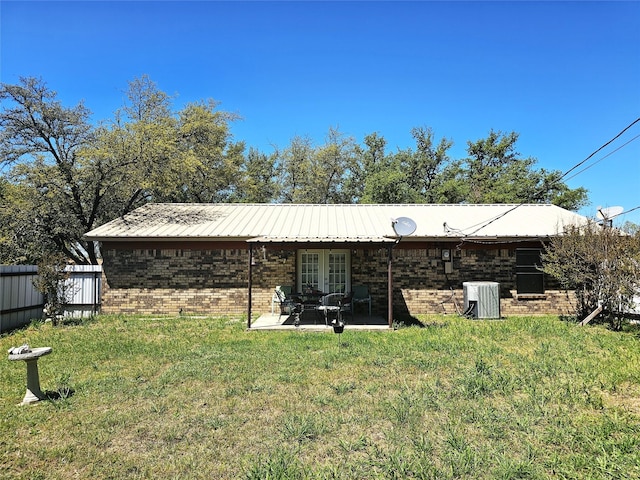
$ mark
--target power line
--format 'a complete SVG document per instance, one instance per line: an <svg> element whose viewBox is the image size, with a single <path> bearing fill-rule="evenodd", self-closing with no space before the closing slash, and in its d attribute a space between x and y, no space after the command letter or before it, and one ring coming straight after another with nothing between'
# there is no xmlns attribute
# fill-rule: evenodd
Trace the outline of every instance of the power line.
<svg viewBox="0 0 640 480"><path fill-rule="evenodd" d="M465 235L465 237L468 237L473 235L482 229L493 223L523 205L527 203L528 202L523 202L514 206L510 209L503 213L495 217L489 221L482 225L472 232L468 234Z"/></svg>
<svg viewBox="0 0 640 480"><path fill-rule="evenodd" d="M622 135L634 125L640 121L640 117L631 123L610 140L608 141L593 152L587 157L572 167L554 181L551 185L552 186L556 183L560 182L565 176L582 165L595 155ZM468 237L475 234L479 231L515 210L528 202L525 201L518 204L501 214L488 221L470 233L465 235L464 237ZM549 186L545 187L549 189ZM578 172L577 174L582 172Z"/></svg>
<svg viewBox="0 0 640 480"><path fill-rule="evenodd" d="M623 211L618 214L614 215L608 219L612 219L618 216L626 214L634 211L640 209L640 205L635 207L628 210Z"/></svg>
<svg viewBox="0 0 640 480"><path fill-rule="evenodd" d="M639 117L626 127L623 130L610 140L596 150L583 160L564 173L559 179L560 180L570 173L572 171L579 167L586 162L598 152L603 149L614 141L622 135L629 129L634 125L640 121L640 117Z"/></svg>
<svg viewBox="0 0 640 480"><path fill-rule="evenodd" d="M637 139L640 138L640 133L630 140L606 155L602 157L598 160L587 166L566 179L568 181L592 167L621 149Z"/></svg>

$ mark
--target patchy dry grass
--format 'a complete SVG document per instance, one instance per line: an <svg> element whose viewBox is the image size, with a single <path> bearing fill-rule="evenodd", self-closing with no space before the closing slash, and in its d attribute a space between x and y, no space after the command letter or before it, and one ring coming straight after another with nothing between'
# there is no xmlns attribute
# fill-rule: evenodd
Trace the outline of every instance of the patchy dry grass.
<svg viewBox="0 0 640 480"><path fill-rule="evenodd" d="M24 394L25 366L4 360L0 369L0 478L242 478L253 479L398 478L640 478L640 338L637 331L612 332L600 327L581 328L550 317L522 318L483 322L447 317L429 317L429 328L407 328L392 332L345 332L339 345L333 333L274 332L246 332L241 320L224 318L161 318L113 316L56 328L37 324L0 338L1 349L27 342L33 346L52 346L54 352L39 362L42 389L56 392L58 399L26 407L16 406Z"/></svg>

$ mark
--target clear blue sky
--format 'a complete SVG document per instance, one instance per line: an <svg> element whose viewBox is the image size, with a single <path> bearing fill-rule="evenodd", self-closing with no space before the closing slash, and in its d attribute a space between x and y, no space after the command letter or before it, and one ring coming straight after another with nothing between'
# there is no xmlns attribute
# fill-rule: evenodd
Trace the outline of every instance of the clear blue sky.
<svg viewBox="0 0 640 480"><path fill-rule="evenodd" d="M94 121L108 118L121 105L127 82L146 73L165 92L177 95L176 108L190 101L213 98L222 103L220 109L238 113L244 118L231 128L236 139L264 151L286 146L294 135L307 135L320 145L332 125L361 142L367 133L377 132L385 137L391 150L413 146L410 130L414 127L432 127L437 138L446 137L456 142L450 153L456 159L464 156L467 141L485 137L491 129L519 133L518 151L525 157L536 157L539 167L567 171L640 117L640 2L245 2L91 1L0 1L1 28L0 81L15 84L21 75L42 77L68 107L82 100L94 113ZM591 205L580 212L593 217L597 206L621 205L627 210L640 206L640 137L640 121L610 146L583 165L590 168L567 181L570 186L589 189ZM628 220L640 224L640 209L617 218L616 225Z"/></svg>

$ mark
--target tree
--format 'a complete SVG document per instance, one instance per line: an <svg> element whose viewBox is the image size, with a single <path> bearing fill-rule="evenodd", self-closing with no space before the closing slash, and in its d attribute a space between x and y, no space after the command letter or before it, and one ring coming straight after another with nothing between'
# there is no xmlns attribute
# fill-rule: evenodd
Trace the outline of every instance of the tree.
<svg viewBox="0 0 640 480"><path fill-rule="evenodd" d="M4 178L0 178L0 263L9 264L19 264L23 263L34 264L42 257L43 252L55 249L55 245L48 241L48 237L40 237L32 216L29 210L20 206L21 204L28 203L29 196L23 193L24 189L11 183Z"/></svg>
<svg viewBox="0 0 640 480"><path fill-rule="evenodd" d="M355 165L355 143L353 139L344 135L337 128L330 128L327 134L325 142L322 146L315 147L309 137L295 136L290 142L289 146L278 155L278 181L281 187L280 201L287 203L352 203L352 197L347 185Z"/></svg>
<svg viewBox="0 0 640 480"><path fill-rule="evenodd" d="M247 203L270 203L280 197L281 186L277 181L277 172L276 168L277 156L277 151L268 156L254 148L250 148L248 152L246 160L242 167L242 176L244 180L242 184L238 189L232 200Z"/></svg>
<svg viewBox="0 0 640 480"><path fill-rule="evenodd" d="M245 161L244 153L245 147L244 142L233 142L229 127L229 123L238 119L237 115L218 110L218 103L212 100L205 102L190 103L180 112L179 135L181 142L181 153L183 178L180 183L184 188L185 196L174 199L180 201L208 203L229 201L237 197L246 180L242 174ZM185 169L183 165L189 165L190 169Z"/></svg>
<svg viewBox="0 0 640 480"><path fill-rule="evenodd" d="M279 200L283 203L314 203L310 187L312 180L314 148L311 139L308 137L295 136L291 140L288 147L277 154L278 160L276 167L277 169L278 183L281 187Z"/></svg>
<svg viewBox="0 0 640 480"><path fill-rule="evenodd" d="M316 203L351 203L352 199L345 187L347 180L351 174L355 163L355 143L353 138L345 136L336 128L330 128L327 134L324 145L316 149L313 160L311 183Z"/></svg>
<svg viewBox="0 0 640 480"><path fill-rule="evenodd" d="M0 216L7 220L0 229L0 260L37 262L46 252L59 251L78 264L97 264L100 253L98 244L83 240L84 233L149 201L211 202L232 200L245 180L241 168L244 162L244 143L233 143L228 124L238 116L217 110L217 103L213 100L191 103L178 113L173 110L170 97L159 89L147 76L130 81L124 106L116 112L113 120L94 127L88 123L89 111L81 104L73 108L65 108L57 101L56 96L41 80L25 78L17 85L3 85L0 94L4 107L0 116L0 150L3 165L10 169L4 180L0 201Z"/></svg>
<svg viewBox="0 0 640 480"><path fill-rule="evenodd" d="M15 198L10 198L15 223L23 219L22 225L15 225L26 234L31 230L37 230L36 238L45 239L55 245L56 249L79 263L97 263L96 249L80 240L82 235L93 226L97 211L95 202L90 201L93 186L86 183L86 179L79 169L80 151L93 141L93 130L89 122L89 112L82 103L72 108L65 108L56 99L56 93L48 89L42 80L31 78L21 78L18 85L3 85L0 89L0 101L10 104L0 113L0 156L3 165L11 167L10 179L20 185Z"/></svg>
<svg viewBox="0 0 640 480"><path fill-rule="evenodd" d="M59 218L56 214L59 204L58 199L54 199L48 202L46 194L42 198L29 186L7 182L7 186L4 197L0 199L0 263L11 264L36 264L46 255L60 250L56 242L69 229L69 225L64 223L64 218ZM70 224L73 219L69 218Z"/></svg>
<svg viewBox="0 0 640 480"><path fill-rule="evenodd" d="M171 98L146 76L129 81L125 104L115 112L114 121L101 125L96 134L96 140L89 151L85 152L87 160L105 177L100 179L103 186L109 186L103 190L110 217L122 215L151 200L161 201L163 197L180 189L180 178L184 170L191 171L190 164L183 165L179 156L178 122L171 109Z"/></svg>
<svg viewBox="0 0 640 480"><path fill-rule="evenodd" d="M432 129L420 127L410 130L416 144L415 150L411 148L400 150L394 154L384 155L385 140L376 134L365 138L365 144L369 148L364 153L364 185L362 201L369 203L433 203L441 201L441 197L439 185L443 182L442 171L451 161L447 153L453 143L443 137L436 145Z"/></svg>
<svg viewBox="0 0 640 480"><path fill-rule="evenodd" d="M551 203L575 211L586 204L587 192L582 188L571 190L561 181L562 175L557 171L536 170L534 165L538 162L532 157L522 158L516 150L518 134L514 132L504 134L498 131L491 130L487 138L467 142L468 157L458 162L454 162L443 174L444 184L454 188L455 196L447 196L447 189L441 189L447 203L463 201L470 203Z"/></svg>
<svg viewBox="0 0 640 480"><path fill-rule="evenodd" d="M632 304L633 298L640 290L640 234L630 235L613 228L602 226L592 222L584 226L568 226L564 233L553 238L543 254L542 270L557 279L564 288L574 289L577 301L576 314L578 319L583 319L596 310L599 305L603 307L603 316L614 329L619 329L626 309Z"/></svg>
<svg viewBox="0 0 640 480"><path fill-rule="evenodd" d="M390 204L413 203L423 203L415 191L410 186L406 173L394 165L389 169L376 172L369 176L366 183L362 198L362 203L385 203Z"/></svg>
<svg viewBox="0 0 640 480"><path fill-rule="evenodd" d="M162 202L213 202L228 201L235 194L242 179L239 174L240 168L244 161L244 143L232 143L229 123L238 116L217 110L218 104L212 100L190 103L177 113L173 111L170 97L159 89L147 76L130 82L126 104L117 111L114 120L98 129L93 148L85 153L88 158L110 177L108 199L111 217L124 214L149 201Z"/></svg>
<svg viewBox="0 0 640 480"><path fill-rule="evenodd" d="M365 202L365 191L367 182L370 177L378 173L387 166L387 162L385 150L386 146L386 140L376 132L365 136L364 141L365 148L358 145L354 145L354 162L351 170L351 174L345 184L345 190L354 203ZM369 201L365 203L376 203Z"/></svg>
<svg viewBox="0 0 640 480"><path fill-rule="evenodd" d="M410 132L416 143L416 151L407 156L407 160L403 168L406 168L410 187L420 195L425 203L438 203L442 201L441 193L439 187L443 180L442 171L451 162L447 152L454 145L452 141L442 138L435 146L432 128L415 128Z"/></svg>

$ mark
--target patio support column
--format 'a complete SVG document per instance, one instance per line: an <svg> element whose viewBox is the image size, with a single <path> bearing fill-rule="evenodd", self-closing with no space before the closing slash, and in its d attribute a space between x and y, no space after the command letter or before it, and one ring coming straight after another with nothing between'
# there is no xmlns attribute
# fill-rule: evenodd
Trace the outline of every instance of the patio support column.
<svg viewBox="0 0 640 480"><path fill-rule="evenodd" d="M388 249L388 311L388 324L389 328L393 328L393 291L392 268L392 258L393 246L389 246Z"/></svg>
<svg viewBox="0 0 640 480"><path fill-rule="evenodd" d="M249 243L248 268L248 297L247 320L247 328L250 329L251 327L252 303L252 280L253 248L253 244Z"/></svg>

